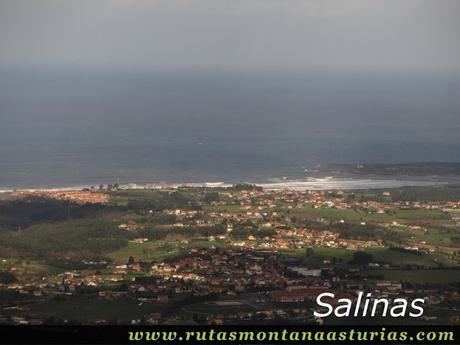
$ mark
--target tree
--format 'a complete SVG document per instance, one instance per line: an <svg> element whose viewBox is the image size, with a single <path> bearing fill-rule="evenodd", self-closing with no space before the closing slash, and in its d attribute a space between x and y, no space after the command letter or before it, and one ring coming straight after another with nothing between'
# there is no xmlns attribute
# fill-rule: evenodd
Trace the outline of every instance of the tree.
<svg viewBox="0 0 460 345"><path fill-rule="evenodd" d="M353 258L352 262L356 264L365 265L366 265L373 261L373 255L364 251L358 251L353 254Z"/></svg>
<svg viewBox="0 0 460 345"><path fill-rule="evenodd" d="M217 192L209 192L205 194L204 198L204 202L209 203L216 201L219 201L219 193Z"/></svg>
<svg viewBox="0 0 460 345"><path fill-rule="evenodd" d="M305 253L307 258L309 258L313 256L314 255L314 251L311 247L307 247L309 248L306 248Z"/></svg>
<svg viewBox="0 0 460 345"><path fill-rule="evenodd" d="M9 284L17 282L17 281L16 277L12 274L8 272L0 272L0 283L7 284Z"/></svg>

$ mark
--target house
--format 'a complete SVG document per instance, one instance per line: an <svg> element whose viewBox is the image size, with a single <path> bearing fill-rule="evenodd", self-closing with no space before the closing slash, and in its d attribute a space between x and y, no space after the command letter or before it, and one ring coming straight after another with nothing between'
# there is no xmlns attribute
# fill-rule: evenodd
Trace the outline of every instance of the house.
<svg viewBox="0 0 460 345"><path fill-rule="evenodd" d="M158 295L157 297L157 301L161 303L166 303L170 300L169 299L168 295Z"/></svg>

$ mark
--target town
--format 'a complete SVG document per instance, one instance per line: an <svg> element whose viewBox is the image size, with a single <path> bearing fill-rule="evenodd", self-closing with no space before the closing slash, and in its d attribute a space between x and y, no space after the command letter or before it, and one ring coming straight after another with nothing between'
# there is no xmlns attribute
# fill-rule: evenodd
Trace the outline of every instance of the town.
<svg viewBox="0 0 460 345"><path fill-rule="evenodd" d="M164 186L157 188L126 188L116 184L80 191L44 191L12 192L0 194L0 324L216 324L375 323L375 319L363 318L314 317L316 297L325 291L335 295L332 305L340 298L356 299L360 291L371 292L373 298L423 298L425 311L420 318L381 318L380 323L409 323L460 324L460 187L452 186L350 191L265 190L257 186L244 184L225 187Z"/></svg>

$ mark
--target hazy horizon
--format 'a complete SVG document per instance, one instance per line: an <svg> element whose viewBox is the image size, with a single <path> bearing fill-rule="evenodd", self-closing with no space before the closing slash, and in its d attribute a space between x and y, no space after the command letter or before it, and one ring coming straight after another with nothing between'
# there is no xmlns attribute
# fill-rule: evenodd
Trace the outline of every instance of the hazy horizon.
<svg viewBox="0 0 460 345"><path fill-rule="evenodd" d="M197 0L70 0L63 2L59 0L0 0L0 66L50 66L131 69L144 71L176 69L237 71L276 70L284 72L327 71L359 71L371 73L399 73L460 75L460 43L458 39L460 5L459 1L407 0L394 1L382 0L294 0L288 1L266 0L239 0L231 1Z"/></svg>
<svg viewBox="0 0 460 345"><path fill-rule="evenodd" d="M304 167L319 163L460 161L460 42L458 38L460 1L405 0L401 1L274 0L224 1L196 0L114 0L110 1L0 0L0 186L25 187L48 185L59 186L113 181L210 180L243 180L302 175Z"/></svg>

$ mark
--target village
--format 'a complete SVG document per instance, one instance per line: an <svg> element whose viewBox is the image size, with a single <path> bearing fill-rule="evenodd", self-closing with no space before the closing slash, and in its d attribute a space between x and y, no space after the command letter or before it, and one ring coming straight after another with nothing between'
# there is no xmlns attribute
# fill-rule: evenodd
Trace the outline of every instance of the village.
<svg viewBox="0 0 460 345"><path fill-rule="evenodd" d="M14 260L8 257L1 258L0 269L5 277L0 284L0 323L15 324L82 323L91 324L172 324L305 323L338 323L333 317L323 319L314 317L315 299L321 292L333 292L337 298L357 299L358 291L372 291L374 298L422 298L426 300L426 312L419 320L434 323L460 323L460 305L458 231L459 201L418 201L396 200L394 191L378 191L369 194L334 191L267 191L251 186L240 188L190 188L153 190L152 197L185 193L189 196L183 207L149 208L149 203L117 213L114 233L128 239L126 246L106 253L98 258L81 260L78 268L56 270L37 275L30 274L27 260ZM108 207L126 191L106 190L58 193L30 192L21 196L28 199L34 196L70 200L76 199L75 203L99 203ZM21 278L8 281L7 275ZM22 195L15 193L11 197L16 200ZM72 307L84 303L84 307Z"/></svg>

